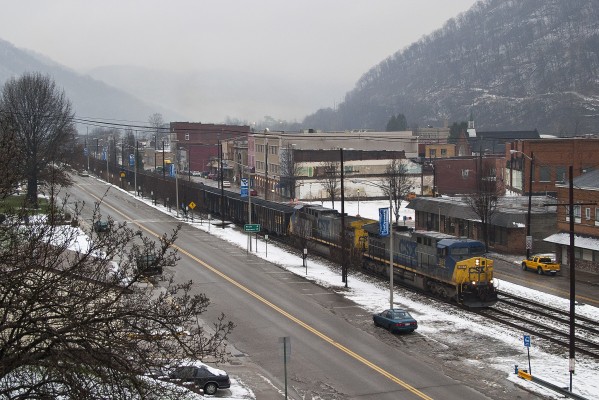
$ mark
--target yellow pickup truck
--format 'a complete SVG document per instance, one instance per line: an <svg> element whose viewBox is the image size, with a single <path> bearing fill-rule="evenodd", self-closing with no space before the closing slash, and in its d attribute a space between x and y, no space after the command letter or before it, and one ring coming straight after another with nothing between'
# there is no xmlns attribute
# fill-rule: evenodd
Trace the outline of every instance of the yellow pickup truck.
<svg viewBox="0 0 599 400"><path fill-rule="evenodd" d="M542 255L536 255L522 261L522 269L526 271L528 269L536 271L539 275L546 274L556 275L560 270L560 264L553 261L553 260L550 256Z"/></svg>

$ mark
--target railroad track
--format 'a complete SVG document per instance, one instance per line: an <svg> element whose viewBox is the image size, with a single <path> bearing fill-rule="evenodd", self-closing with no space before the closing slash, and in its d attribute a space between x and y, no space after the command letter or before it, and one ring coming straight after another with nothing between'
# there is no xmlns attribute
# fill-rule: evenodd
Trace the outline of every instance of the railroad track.
<svg viewBox="0 0 599 400"><path fill-rule="evenodd" d="M541 338L569 349L570 342L569 331L570 327L569 312L544 304L499 291L499 300L495 306L474 311L481 315L524 332L536 338ZM576 314L575 323L575 345L576 353L599 359L599 322Z"/></svg>

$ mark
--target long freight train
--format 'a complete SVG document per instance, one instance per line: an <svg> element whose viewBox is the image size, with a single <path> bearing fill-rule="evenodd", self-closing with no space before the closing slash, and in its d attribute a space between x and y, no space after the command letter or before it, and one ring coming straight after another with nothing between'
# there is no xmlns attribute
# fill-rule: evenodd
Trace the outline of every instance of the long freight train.
<svg viewBox="0 0 599 400"><path fill-rule="evenodd" d="M394 269L394 277L397 281L470 307L483 307L493 305L497 300L497 293L493 283L493 261L485 257L484 246L480 241L462 239L435 232L401 232L394 230ZM345 228L341 229L341 215L336 211L313 205L296 205L273 202L252 197L252 223L260 224L262 232L291 240L310 240L327 256L337 260L343 231L346 239L345 243L353 258L357 253L361 258L363 268L388 277L389 263L389 238L378 236L378 225L375 221L358 217L345 216ZM240 224L248 223L248 198L242 198L238 193L191 182L180 182L180 197L184 197L183 204L190 198L199 206L196 210ZM151 175L139 174L138 179L144 188L155 186L154 192L165 197L174 191L174 182Z"/></svg>

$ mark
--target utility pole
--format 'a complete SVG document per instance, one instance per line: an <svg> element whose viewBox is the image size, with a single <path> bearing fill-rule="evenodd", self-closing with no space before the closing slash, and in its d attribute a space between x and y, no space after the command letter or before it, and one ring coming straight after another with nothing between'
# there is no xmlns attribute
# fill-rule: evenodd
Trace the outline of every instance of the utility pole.
<svg viewBox="0 0 599 400"><path fill-rule="evenodd" d="M341 196L341 225L340 229L341 237L341 252L342 274L342 282L344 282L347 289L348 285L348 268L346 260L345 220L344 199L344 165L343 148L340 148L340 164Z"/></svg>
<svg viewBox="0 0 599 400"><path fill-rule="evenodd" d="M531 249L532 245L531 226L531 211L533 186L533 177L534 169L533 171L534 161L534 152L531 151L530 163L529 184L528 203L527 226L527 234L526 232L527 237L526 256L528 260L530 257ZM572 180L572 177L569 179Z"/></svg>
<svg viewBox="0 0 599 400"><path fill-rule="evenodd" d="M575 371L575 307L576 303L575 286L575 270L576 266L575 251L575 243L574 206L591 205L598 204L594 202L588 203L574 203L573 165L569 165L569 195L568 206L569 228L569 239L568 260L570 272L569 276L570 280L569 306L569 368L570 378L569 389L572 393L572 385L573 375ZM544 204L544 206L562 206L565 204Z"/></svg>
<svg viewBox="0 0 599 400"><path fill-rule="evenodd" d="M265 134L265 169L264 173L265 185L265 200L267 200L268 194L268 139ZM267 131L265 131L266 135Z"/></svg>

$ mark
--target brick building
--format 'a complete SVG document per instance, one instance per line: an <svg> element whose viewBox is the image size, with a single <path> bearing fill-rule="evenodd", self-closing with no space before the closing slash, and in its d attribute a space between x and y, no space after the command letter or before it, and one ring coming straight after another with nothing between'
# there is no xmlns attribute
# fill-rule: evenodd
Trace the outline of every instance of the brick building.
<svg viewBox="0 0 599 400"><path fill-rule="evenodd" d="M506 159L505 180L506 189L517 193L526 194L530 191L531 158L534 158L532 173L532 192L536 194L557 193L556 184L562 184L568 179L567 172L569 166L573 165L574 178L597 166L597 154L599 154L599 138L560 138L558 139L547 139L515 141L506 145L505 155Z"/></svg>
<svg viewBox="0 0 599 400"><path fill-rule="evenodd" d="M480 218L472 209L463 197L439 197L433 198L419 197L412 200L407 207L415 211L415 230L430 230L483 241L483 234ZM498 252L516 254L526 254L526 226L528 211L528 197L524 196L501 197L496 211L491 218L491 225L489 229L489 248ZM533 239L532 252L544 252L553 251L553 245L542 239L557 231L556 222L556 206L544 206L550 203L555 203L555 199L544 196L533 196L531 211L531 235Z"/></svg>
<svg viewBox="0 0 599 400"><path fill-rule="evenodd" d="M179 170L187 170L205 172L209 171L210 161L218 157L218 142L235 138L244 138L246 141L250 131L250 126L243 126L220 124L204 124L197 122L170 122L170 142L176 142L177 158L179 165Z"/></svg>
<svg viewBox="0 0 599 400"><path fill-rule="evenodd" d="M575 256L577 269L599 273L599 169L574 177L573 184L573 199L575 204L573 209L574 215ZM559 206L557 212L557 225L559 232L546 238L545 241L554 244L557 259L563 264L570 265L568 257L568 251L570 240L569 195L569 183L557 184L558 203L565 206Z"/></svg>
<svg viewBox="0 0 599 400"><path fill-rule="evenodd" d="M433 178L433 189L435 194L448 195L453 196L473 193L477 191L479 183L481 179L487 179L494 180L497 185L498 194L504 194L504 179L503 175L504 171L504 156L465 156L444 159L440 158L430 160L434 169Z"/></svg>

